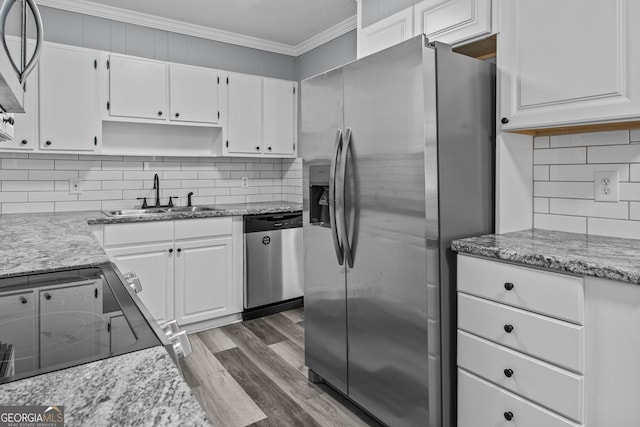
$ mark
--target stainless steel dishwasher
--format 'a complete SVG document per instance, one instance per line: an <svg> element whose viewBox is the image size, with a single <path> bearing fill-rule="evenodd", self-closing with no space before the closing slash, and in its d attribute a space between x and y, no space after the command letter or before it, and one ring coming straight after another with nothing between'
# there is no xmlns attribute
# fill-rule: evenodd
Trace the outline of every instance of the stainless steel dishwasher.
<svg viewBox="0 0 640 427"><path fill-rule="evenodd" d="M244 217L245 257L245 276L244 311L243 315L245 319L257 317L302 305L303 288L303 269L302 212L292 213L248 215Z"/></svg>

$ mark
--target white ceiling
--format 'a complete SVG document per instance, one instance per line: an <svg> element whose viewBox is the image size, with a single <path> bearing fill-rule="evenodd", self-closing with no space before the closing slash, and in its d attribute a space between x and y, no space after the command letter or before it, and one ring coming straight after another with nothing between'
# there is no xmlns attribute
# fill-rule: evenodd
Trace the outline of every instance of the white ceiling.
<svg viewBox="0 0 640 427"><path fill-rule="evenodd" d="M317 35L355 16L356 12L356 0L133 0L85 0L86 3L92 3L160 17L217 30L221 30L283 44L293 47L298 46Z"/></svg>

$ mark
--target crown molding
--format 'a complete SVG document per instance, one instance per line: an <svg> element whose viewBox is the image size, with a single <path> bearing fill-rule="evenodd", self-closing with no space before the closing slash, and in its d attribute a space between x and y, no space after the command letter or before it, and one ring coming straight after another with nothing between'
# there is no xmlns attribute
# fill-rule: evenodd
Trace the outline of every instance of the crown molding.
<svg viewBox="0 0 640 427"><path fill-rule="evenodd" d="M237 33L220 30L176 20L104 5L88 1L76 0L35 0L38 5L109 19L118 21L182 34L271 52L293 56L297 56L307 52L351 30L356 28L356 16L352 17L295 46L266 40Z"/></svg>

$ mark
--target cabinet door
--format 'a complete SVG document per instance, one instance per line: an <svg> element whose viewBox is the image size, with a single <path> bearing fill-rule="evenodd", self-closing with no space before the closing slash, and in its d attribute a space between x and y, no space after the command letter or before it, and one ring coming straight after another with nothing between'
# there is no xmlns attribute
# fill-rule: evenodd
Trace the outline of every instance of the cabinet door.
<svg viewBox="0 0 640 427"><path fill-rule="evenodd" d="M105 251L122 272L134 271L140 279L142 286L142 290L138 295L144 304L159 323L174 319L174 260L173 243L160 243L162 244L135 245L117 248L106 248Z"/></svg>
<svg viewBox="0 0 640 427"><path fill-rule="evenodd" d="M358 32L358 58L362 57L387 48L408 39L413 36L413 7L408 8L364 28Z"/></svg>
<svg viewBox="0 0 640 427"><path fill-rule="evenodd" d="M290 81L264 78L263 83L263 152L269 154L282 154L293 155L295 147L295 132L296 102L295 83Z"/></svg>
<svg viewBox="0 0 640 427"><path fill-rule="evenodd" d="M219 78L217 70L171 64L169 69L170 87L170 120L175 121L181 121L211 123L218 123L219 119L218 96L218 88Z"/></svg>
<svg viewBox="0 0 640 427"><path fill-rule="evenodd" d="M232 242L232 238L228 236L213 239L176 241L177 254L176 255L175 270L176 319L180 325L206 320L242 311L242 307L233 307Z"/></svg>
<svg viewBox="0 0 640 427"><path fill-rule="evenodd" d="M640 26L636 25L634 17L640 16L640 2L633 0L568 0L564 1L544 0L537 1L511 0L501 3L501 31L498 43L498 62L500 93L501 126L503 130L552 127L636 118L640 113L640 43Z"/></svg>
<svg viewBox="0 0 640 427"><path fill-rule="evenodd" d="M36 139L37 117L37 111L38 105L37 101L38 81L38 68L37 66L27 79L26 90L24 96L24 105L25 113L19 113L14 115L15 124L14 127L14 137L12 141L3 141L0 145L0 149L32 150L37 146ZM13 58L19 58L20 44L17 39L7 40L7 45L11 53ZM28 48L33 47L29 43Z"/></svg>
<svg viewBox="0 0 640 427"><path fill-rule="evenodd" d="M100 121L98 113L98 73L95 68L97 53L80 50L76 48L44 45L39 65L40 87L39 85L40 101L39 117L40 121L40 149L48 150L94 151L97 144L97 138L100 133Z"/></svg>
<svg viewBox="0 0 640 427"><path fill-rule="evenodd" d="M239 74L229 74L228 93L228 153L260 154L262 145L262 77Z"/></svg>
<svg viewBox="0 0 640 427"><path fill-rule="evenodd" d="M37 368L37 365L35 311L36 304L34 291L1 295L0 298L0 343L13 344L15 355L15 374L19 374Z"/></svg>
<svg viewBox="0 0 640 427"><path fill-rule="evenodd" d="M439 41L450 44L454 44L486 35L491 33L491 0L424 0L414 6L414 35L425 33L429 41Z"/></svg>
<svg viewBox="0 0 640 427"><path fill-rule="evenodd" d="M110 87L110 115L115 116L165 120L168 113L167 108L167 63L114 55L110 55L110 73L109 77Z"/></svg>
<svg viewBox="0 0 640 427"><path fill-rule="evenodd" d="M103 315L103 285L101 280L97 280L87 283L61 288L39 290L40 310L40 368L55 366L81 358L95 357L109 352L109 337L107 321Z"/></svg>

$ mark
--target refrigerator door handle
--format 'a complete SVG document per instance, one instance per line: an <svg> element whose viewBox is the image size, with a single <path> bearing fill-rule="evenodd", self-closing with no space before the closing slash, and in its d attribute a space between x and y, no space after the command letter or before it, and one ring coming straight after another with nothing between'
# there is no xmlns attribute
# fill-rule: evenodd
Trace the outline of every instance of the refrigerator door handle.
<svg viewBox="0 0 640 427"><path fill-rule="evenodd" d="M333 156L330 169L329 194L329 213L332 237L335 251L339 265L343 265L344 259L344 251L339 239L337 225L336 198L336 175L340 153L342 148L343 141L342 134L342 130L338 129L336 133L335 148L334 156Z"/></svg>
<svg viewBox="0 0 640 427"><path fill-rule="evenodd" d="M340 164L340 178L342 186L340 190L341 196L341 201L340 206L341 210L340 215L342 223L343 238L342 239L344 255L347 263L350 268L353 268L354 262L350 243L349 242L349 235L347 227L346 206L346 178L347 158L352 138L352 129L347 127L345 137L345 142L342 150Z"/></svg>

